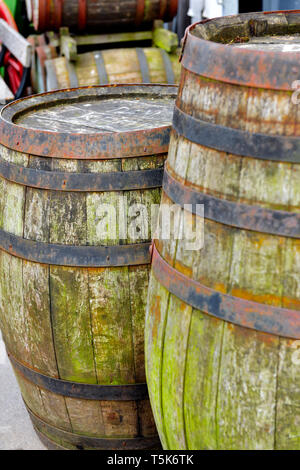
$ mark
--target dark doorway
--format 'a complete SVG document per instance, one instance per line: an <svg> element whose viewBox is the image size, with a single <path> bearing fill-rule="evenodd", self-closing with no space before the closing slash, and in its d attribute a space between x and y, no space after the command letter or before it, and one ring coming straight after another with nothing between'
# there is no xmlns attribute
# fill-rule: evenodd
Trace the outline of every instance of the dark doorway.
<svg viewBox="0 0 300 470"><path fill-rule="evenodd" d="M258 11L262 11L263 6L262 5L263 1L261 0L239 0L239 12L242 13L253 12Z"/></svg>

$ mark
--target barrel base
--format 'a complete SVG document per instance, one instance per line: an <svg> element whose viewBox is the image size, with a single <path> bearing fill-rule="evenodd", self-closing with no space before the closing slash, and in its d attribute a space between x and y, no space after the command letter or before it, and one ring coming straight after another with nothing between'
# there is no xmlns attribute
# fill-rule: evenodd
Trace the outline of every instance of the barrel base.
<svg viewBox="0 0 300 470"><path fill-rule="evenodd" d="M80 435L68 432L48 424L36 415L25 405L33 425L34 429L42 443L46 446L48 450L161 450L161 445L158 436L150 437L139 437L126 439L104 438L99 438Z"/></svg>
<svg viewBox="0 0 300 470"><path fill-rule="evenodd" d="M70 450L70 449L60 446L56 443L51 440L46 436L39 431L35 426L33 426L34 430L42 444L48 449L46 450Z"/></svg>

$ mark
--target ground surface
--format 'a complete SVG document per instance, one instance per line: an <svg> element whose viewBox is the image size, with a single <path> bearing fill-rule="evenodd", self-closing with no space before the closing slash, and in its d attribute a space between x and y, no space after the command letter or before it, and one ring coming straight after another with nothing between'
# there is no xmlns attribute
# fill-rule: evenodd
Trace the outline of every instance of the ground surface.
<svg viewBox="0 0 300 470"><path fill-rule="evenodd" d="M6 355L4 344L0 335L0 450L45 450L45 447L41 444L32 427L31 423L24 406L22 400L15 377L8 359Z"/></svg>

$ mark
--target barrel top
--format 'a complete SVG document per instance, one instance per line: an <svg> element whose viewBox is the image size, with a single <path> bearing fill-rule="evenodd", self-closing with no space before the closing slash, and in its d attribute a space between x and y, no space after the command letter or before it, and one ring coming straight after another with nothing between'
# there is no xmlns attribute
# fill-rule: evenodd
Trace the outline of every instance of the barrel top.
<svg viewBox="0 0 300 470"><path fill-rule="evenodd" d="M271 36L257 37L249 38L248 42L242 43L234 43L230 46L240 48L256 50L265 51L280 51L285 53L300 52L300 35L281 35L279 36Z"/></svg>
<svg viewBox="0 0 300 470"><path fill-rule="evenodd" d="M150 155L167 152L174 104L177 88L173 86L157 85L118 85L114 86L84 87L75 89L56 91L33 96L16 101L3 108L1 114L0 125L2 132L0 143L10 148L26 153L42 156L61 158L83 158L91 159L120 158L133 156Z"/></svg>
<svg viewBox="0 0 300 470"><path fill-rule="evenodd" d="M188 28L185 38L182 59L183 67L192 72L208 78L234 84L268 89L289 91L293 90L293 82L300 79L300 10L290 11L249 13L212 19L197 23Z"/></svg>

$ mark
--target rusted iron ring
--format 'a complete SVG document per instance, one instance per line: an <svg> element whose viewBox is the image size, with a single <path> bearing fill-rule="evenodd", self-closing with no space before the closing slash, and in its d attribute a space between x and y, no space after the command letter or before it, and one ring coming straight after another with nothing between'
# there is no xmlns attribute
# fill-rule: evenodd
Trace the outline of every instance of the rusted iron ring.
<svg viewBox="0 0 300 470"><path fill-rule="evenodd" d="M149 397L146 383L122 385L108 385L88 384L68 381L54 378L40 373L28 367L21 363L8 352L7 352L10 360L14 368L23 376L32 383L38 386L56 394L73 398L92 400L111 401L128 401L143 400Z"/></svg>
<svg viewBox="0 0 300 470"><path fill-rule="evenodd" d="M185 113L175 106L173 118L173 127L179 135L183 136L190 141L216 150L240 156L256 158L257 159L295 163L300 163L300 137L291 137L253 133L210 123L193 117Z"/></svg>
<svg viewBox="0 0 300 470"><path fill-rule="evenodd" d="M149 251L150 243L146 243L127 245L105 246L74 246L58 244L51 244L25 239L0 229L0 249L16 257L37 263L61 266L80 267L84 267L88 268L121 266L144 265L150 263L150 256Z"/></svg>
<svg viewBox="0 0 300 470"><path fill-rule="evenodd" d="M168 264L161 256L157 250L154 243L153 251L152 266L153 274L162 285L170 292L181 300L195 308L207 314L225 321L247 328L283 337L300 339L300 311L281 308L246 300L218 292L199 283L181 273Z"/></svg>
<svg viewBox="0 0 300 470"><path fill-rule="evenodd" d="M63 191L76 191L85 192L98 191L102 192L111 191L136 190L155 188L162 186L163 174L163 169L158 169L138 171L100 173L80 173L58 172L47 171L28 168L13 164L0 158L0 176L12 182L25 186L48 190Z"/></svg>
<svg viewBox="0 0 300 470"><path fill-rule="evenodd" d="M229 44L214 41L214 37L210 38L210 27L215 24L219 25L222 20L219 17L194 24L187 29L184 41L182 60L183 67L187 70L201 76L218 81L251 87L256 87L266 89L292 91L292 83L300 78L300 52L293 52L287 53L255 50L233 47ZM256 19L260 24L267 23L270 35L274 26L274 31L280 27L288 32L294 17L298 16L297 21L299 25L299 12L283 11L274 15L264 12L255 14L251 13L232 16L233 30L238 31L237 27L239 19L241 24L249 24L249 35L253 29L253 23ZM282 24L278 23L279 18L283 20ZM231 24L227 24L227 32Z"/></svg>
<svg viewBox="0 0 300 470"><path fill-rule="evenodd" d="M29 110L50 105L76 101L80 99L100 99L109 97L118 98L127 97L171 98L175 100L177 89L176 85L154 85L150 84L136 85L121 84L114 86L106 85L85 87L44 93L20 99L5 106L1 111L0 127L1 143L11 149L28 154L48 157L74 159L111 159L146 156L167 153L169 144L170 126L166 125L155 128L122 132L103 132L89 134L57 132L27 128L15 124L16 117Z"/></svg>
<svg viewBox="0 0 300 470"><path fill-rule="evenodd" d="M202 193L183 185L169 174L166 168L164 175L163 184L163 189L167 195L172 201L188 211L201 216L202 212L197 212L197 205L204 205L204 210L205 218L225 225L236 227L240 229L248 230L286 237L300 239L300 214L291 212L267 209L262 207L224 200L207 194ZM188 204L193 206L190 208L184 206Z"/></svg>

